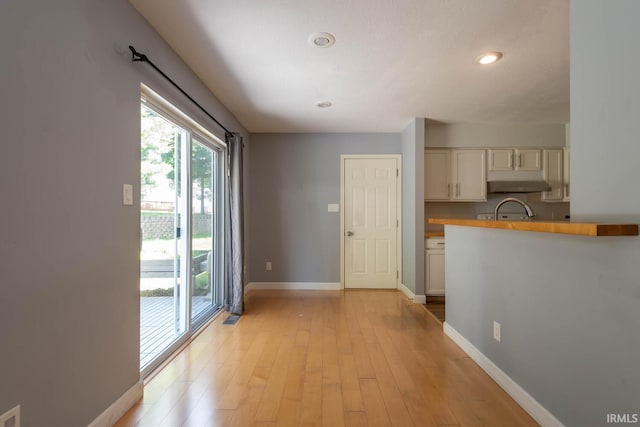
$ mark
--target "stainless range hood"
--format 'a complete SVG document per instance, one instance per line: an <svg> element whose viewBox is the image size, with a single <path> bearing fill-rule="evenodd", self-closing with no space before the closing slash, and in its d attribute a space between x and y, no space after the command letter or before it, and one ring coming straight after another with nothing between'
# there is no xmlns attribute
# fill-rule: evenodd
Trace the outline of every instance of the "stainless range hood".
<svg viewBox="0 0 640 427"><path fill-rule="evenodd" d="M551 191L551 186L546 182L541 180L539 181L489 181L487 184L487 193L531 193L536 192Z"/></svg>

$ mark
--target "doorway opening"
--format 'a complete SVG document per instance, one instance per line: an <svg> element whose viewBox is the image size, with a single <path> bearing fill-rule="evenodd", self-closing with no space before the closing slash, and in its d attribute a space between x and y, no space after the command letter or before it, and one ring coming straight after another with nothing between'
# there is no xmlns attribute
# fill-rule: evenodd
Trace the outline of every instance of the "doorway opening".
<svg viewBox="0 0 640 427"><path fill-rule="evenodd" d="M223 229L224 213L225 144L183 116L171 113L168 103L154 93L151 97L143 91L141 106L141 168L140 213L141 242L140 261L140 370L144 376L157 366L221 308L222 298L224 233Z"/></svg>
<svg viewBox="0 0 640 427"><path fill-rule="evenodd" d="M400 270L401 262L401 194L400 155L341 155L341 204L342 208L341 219L341 282L345 288L391 289L397 289L401 280Z"/></svg>

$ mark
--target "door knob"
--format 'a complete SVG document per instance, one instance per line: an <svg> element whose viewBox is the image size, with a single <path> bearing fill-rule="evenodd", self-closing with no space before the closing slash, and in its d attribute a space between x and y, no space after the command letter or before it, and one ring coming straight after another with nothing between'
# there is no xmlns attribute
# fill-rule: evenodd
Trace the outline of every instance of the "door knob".
<svg viewBox="0 0 640 427"><path fill-rule="evenodd" d="M345 234L347 235L345 236L352 236L355 234L351 231L347 231Z"/></svg>

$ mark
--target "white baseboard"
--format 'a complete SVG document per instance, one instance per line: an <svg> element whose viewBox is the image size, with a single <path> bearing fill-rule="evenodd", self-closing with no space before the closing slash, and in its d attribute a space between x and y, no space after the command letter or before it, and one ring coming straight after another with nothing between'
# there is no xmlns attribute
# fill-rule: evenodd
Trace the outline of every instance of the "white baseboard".
<svg viewBox="0 0 640 427"><path fill-rule="evenodd" d="M408 297L407 298L418 304L425 304L426 302L426 296L424 295L417 295L413 293L410 289L403 284L401 283L399 286L399 290L404 294Z"/></svg>
<svg viewBox="0 0 640 427"><path fill-rule="evenodd" d="M112 404L92 422L90 423L88 427L111 427L139 400L143 397L143 393L144 387L142 382L138 382Z"/></svg>
<svg viewBox="0 0 640 427"><path fill-rule="evenodd" d="M424 295L416 295L413 300L414 303L419 304L426 304L426 296Z"/></svg>
<svg viewBox="0 0 640 427"><path fill-rule="evenodd" d="M263 289L264 290L341 290L342 287L340 283L324 282L250 282L245 287L245 293L251 290Z"/></svg>
<svg viewBox="0 0 640 427"><path fill-rule="evenodd" d="M448 323L444 322L443 329L444 333L448 336L468 355L501 387L537 422L544 427L563 427L565 426L546 409L480 351L470 342L458 332Z"/></svg>

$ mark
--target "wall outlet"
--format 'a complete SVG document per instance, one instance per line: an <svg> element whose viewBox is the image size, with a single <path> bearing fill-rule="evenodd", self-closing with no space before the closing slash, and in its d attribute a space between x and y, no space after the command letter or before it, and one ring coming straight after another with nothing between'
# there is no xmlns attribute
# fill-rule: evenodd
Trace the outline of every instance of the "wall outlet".
<svg viewBox="0 0 640 427"><path fill-rule="evenodd" d="M272 269L272 262L269 261L267 262L266 263L265 269L268 271L271 271ZM2 427L1 425L0 427Z"/></svg>
<svg viewBox="0 0 640 427"><path fill-rule="evenodd" d="M493 323L493 337L496 341L500 342L501 340L501 324L495 321Z"/></svg>
<svg viewBox="0 0 640 427"><path fill-rule="evenodd" d="M0 427L20 427L20 404L0 416Z"/></svg>

